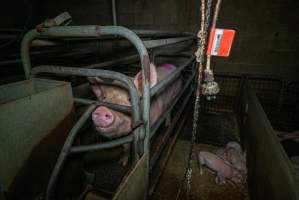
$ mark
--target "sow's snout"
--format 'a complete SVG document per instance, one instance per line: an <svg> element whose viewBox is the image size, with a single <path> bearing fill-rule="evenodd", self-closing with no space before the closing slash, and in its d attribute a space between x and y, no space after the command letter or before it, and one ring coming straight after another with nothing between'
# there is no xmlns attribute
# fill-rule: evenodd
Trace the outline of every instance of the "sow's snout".
<svg viewBox="0 0 299 200"><path fill-rule="evenodd" d="M92 118L93 122L96 127L105 128L106 128L112 125L114 121L114 117L115 118L113 114L109 108L103 106L99 106L92 114Z"/></svg>

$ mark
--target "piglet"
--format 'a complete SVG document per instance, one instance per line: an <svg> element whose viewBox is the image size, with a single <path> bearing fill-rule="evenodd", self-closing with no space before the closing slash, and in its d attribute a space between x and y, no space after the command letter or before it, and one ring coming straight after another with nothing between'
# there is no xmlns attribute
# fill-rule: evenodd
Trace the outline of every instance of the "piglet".
<svg viewBox="0 0 299 200"><path fill-rule="evenodd" d="M203 175L202 166L205 166L211 170L215 173L216 173L216 176L215 180L217 184L225 184L227 180L231 180L235 183L240 183L242 179L242 176L238 170L228 163L227 163L216 155L212 153L204 151L200 151L198 154L198 160L200 167L200 174Z"/></svg>
<svg viewBox="0 0 299 200"><path fill-rule="evenodd" d="M230 142L228 142L225 148L220 148L215 151L215 154L220 158L232 165L232 166L238 170L239 170L242 175L243 178L242 179L244 183L246 180L247 173L246 162L246 153L244 153L243 154L242 149L239 143L232 141Z"/></svg>
<svg viewBox="0 0 299 200"><path fill-rule="evenodd" d="M216 150L215 153L216 155L222 159L227 161L228 159L227 149L225 148L220 148Z"/></svg>

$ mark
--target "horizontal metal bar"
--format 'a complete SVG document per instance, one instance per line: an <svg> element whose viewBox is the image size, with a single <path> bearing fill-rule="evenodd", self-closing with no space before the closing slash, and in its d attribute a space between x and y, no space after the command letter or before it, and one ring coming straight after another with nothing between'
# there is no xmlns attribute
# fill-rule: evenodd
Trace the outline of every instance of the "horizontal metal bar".
<svg viewBox="0 0 299 200"><path fill-rule="evenodd" d="M137 34L137 35L143 37L141 36L146 36L163 37L163 36L166 37L185 36L191 36L195 37L196 35L194 33L188 32L171 31L163 30L148 30L138 29L140 30L135 29L131 30Z"/></svg>
<svg viewBox="0 0 299 200"><path fill-rule="evenodd" d="M173 130L177 124L177 122L184 110L187 104L188 103L193 92L192 89L186 96L186 97L181 105L180 109L177 111L176 116L173 121L172 123L165 133L164 133L161 141L157 148L158 148L152 155L152 157L150 163L150 167L151 171L152 169L157 162L171 134Z"/></svg>
<svg viewBox="0 0 299 200"><path fill-rule="evenodd" d="M156 94L162 91L166 88L176 79L181 75L181 72L193 62L195 57L193 56L185 62L180 66L172 73L164 79L161 81L155 86L150 90L151 94L151 98L152 97Z"/></svg>
<svg viewBox="0 0 299 200"><path fill-rule="evenodd" d="M164 111L162 116L160 116L160 117L151 128L150 137L150 138L153 137L156 132L162 123L163 122L164 122L166 118L170 113L177 102L181 97L185 91L189 86L193 79L194 79L195 73L193 73L187 81L181 91L178 95L177 97L168 108L165 112Z"/></svg>
<svg viewBox="0 0 299 200"><path fill-rule="evenodd" d="M149 40L143 41L144 44L146 48L154 48L163 46L170 45L178 43L183 42L190 40L194 40L194 38L192 37L180 37L178 38L171 38L163 39L153 40Z"/></svg>
<svg viewBox="0 0 299 200"><path fill-rule="evenodd" d="M127 106L115 104L110 103L106 102L99 101L93 100L88 99L80 98L75 97L74 100L77 104L78 103L86 105L89 105L94 104L98 106L105 106L117 111L128 114L130 114L132 109L131 106Z"/></svg>
<svg viewBox="0 0 299 200"><path fill-rule="evenodd" d="M78 146L74 146L70 149L69 153L71 154L82 153L90 151L103 150L119 146L123 144L132 142L133 140L133 135L130 135L125 137L117 139L107 142L100 143L98 144L82 145Z"/></svg>
<svg viewBox="0 0 299 200"><path fill-rule="evenodd" d="M119 58L102 62L101 63L91 64L93 65L82 66L82 68L99 68L106 67L121 63L129 62L138 61L139 56L136 53L135 55L131 55L123 57L124 58ZM193 55L189 53L183 52L184 53L174 54L155 54L155 57L168 57L166 56L173 57L192 57ZM140 63L139 65L135 65L133 66L140 67Z"/></svg>
<svg viewBox="0 0 299 200"><path fill-rule="evenodd" d="M130 94L132 107L131 106L132 110L133 121L137 123L140 119L139 102L139 98L137 94L136 88L134 85L133 81L125 75L120 73L106 70L94 69L77 68L71 67L57 66L43 65L45 66L40 66L32 68L31 75L34 76L40 73L52 73L56 74L73 75L89 77L98 77L111 79L116 80L118 80L124 83L128 88Z"/></svg>
<svg viewBox="0 0 299 200"><path fill-rule="evenodd" d="M180 116L179 120L178 124L179 124L176 128L173 134L170 135L172 136L169 142L166 139L167 143L167 148L164 153L162 151L160 155L161 157L163 153L163 159L159 165L157 165L158 169L153 172L153 167L155 167L151 165L150 167L150 171L153 173L155 173L155 175L151 181L151 185L148 192L150 197L153 195L153 191L154 192L157 185L158 184L162 174L164 173L165 167L166 167L171 154L172 154L173 150L174 147L178 138L185 123L188 118L188 113L190 113L192 109L192 106L189 106L188 110L184 112L186 112L186 114L184 114L182 118ZM165 147L162 145L161 145L161 146ZM149 162L152 163L152 161Z"/></svg>
<svg viewBox="0 0 299 200"><path fill-rule="evenodd" d="M132 61L137 61L139 57L137 54L136 55L132 55L121 58L111 60L95 64L84 66L82 67L85 68L99 68L106 67L112 65L114 65L120 63Z"/></svg>
<svg viewBox="0 0 299 200"><path fill-rule="evenodd" d="M104 27L91 25L87 25L85 26L79 26L57 27L53 27L45 29L44 28L44 32L41 33L41 36L47 36L59 38L62 37L62 38L69 37L99 37L102 35L110 35L114 33L116 34L117 31L120 32L121 28L116 26ZM186 36L188 37L169 38L165 39L151 40L143 41L144 46L147 48L153 48L168 45L195 39L191 36Z"/></svg>
<svg viewBox="0 0 299 200"><path fill-rule="evenodd" d="M86 110L81 116L75 125L71 130L67 137L59 156L54 168L51 174L49 182L47 187L46 196L47 199L55 199L55 190L56 190L55 186L58 178L61 172L61 170L63 166L67 156L69 152L69 150L75 139L80 129L83 125L90 117L90 115L96 107L96 105L90 105Z"/></svg>
<svg viewBox="0 0 299 200"><path fill-rule="evenodd" d="M194 52L182 52L178 53L158 53L153 56L157 57L184 57L191 58L194 54Z"/></svg>
<svg viewBox="0 0 299 200"><path fill-rule="evenodd" d="M64 44L60 41L56 41L47 39L36 39L32 41L31 46L35 47L48 46L57 46L62 45Z"/></svg>

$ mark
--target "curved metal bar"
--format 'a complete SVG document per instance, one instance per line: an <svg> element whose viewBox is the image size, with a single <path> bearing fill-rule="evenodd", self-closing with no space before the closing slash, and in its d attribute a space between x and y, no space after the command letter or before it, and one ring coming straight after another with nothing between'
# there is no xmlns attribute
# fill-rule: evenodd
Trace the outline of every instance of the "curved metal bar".
<svg viewBox="0 0 299 200"><path fill-rule="evenodd" d="M134 45L138 52L141 61L142 93L143 93L142 100L143 122L143 129L134 129L134 143L138 142L138 137L144 138L142 151L146 154L149 153L149 138L150 130L149 123L150 101L150 89L149 85L150 75L150 64L148 52L140 38L133 32L125 27L117 26L106 26L102 27L93 25L89 26L66 26L46 28L40 33L34 30L27 33L23 39L21 49L21 56L27 80L30 76L31 66L29 51L30 45L33 39L39 36L62 37L98 37L101 35L119 35L129 40ZM85 73L85 76L92 76L105 77L103 73L107 75L106 78L115 78L119 81L118 76L114 76L115 72L110 72L101 70L101 74L99 70L87 69L58 67L44 66L45 67L34 68L31 73L35 74L41 72L53 72L71 74L80 76ZM53 199L55 182L51 181L53 177L57 178L57 176L60 171L55 168L52 174L47 190L47 199ZM126 81L132 98L136 90L133 90L131 86L133 83L129 81ZM138 110L139 106L136 101L133 110L134 112ZM64 162L65 157L59 159L57 162ZM144 179L148 184L148 173ZM133 112L133 118L134 118L139 115ZM147 167L149 164L149 160L147 160ZM128 78L124 75L124 79ZM67 141L64 145L68 145Z"/></svg>
<svg viewBox="0 0 299 200"><path fill-rule="evenodd" d="M91 112L96 108L96 105L90 105L82 115L75 125L71 130L67 137L63 147L61 151L55 166L50 177L50 179L47 188L46 195L46 199L55 199L55 188L57 180L63 167L64 163L69 152L70 148L74 141L78 132L82 126L90 117Z"/></svg>
<svg viewBox="0 0 299 200"><path fill-rule="evenodd" d="M21 51L23 64L27 79L29 78L31 67L29 52L30 43L31 43L33 39L39 36L64 37L98 37L101 35L118 35L123 37L127 39L134 45L138 52L140 57L141 62L142 78L142 85L143 99L142 97L143 105L143 120L146 126L146 131L145 135L149 136L149 116L150 98L149 85L150 75L149 58L147 50L145 46L139 37L132 31L124 27L118 26L105 26L88 25L84 26L60 26L47 28L43 29L43 32L39 33L35 30L32 30L26 34L22 42ZM146 146L145 149L149 149Z"/></svg>
<svg viewBox="0 0 299 200"><path fill-rule="evenodd" d="M130 114L131 114L132 109L131 106L126 106L115 104L110 103L106 102L93 100L87 99L82 98L74 97L74 101L77 103L81 104L88 105L94 104L98 106L105 106L112 109L123 113Z"/></svg>
<svg viewBox="0 0 299 200"><path fill-rule="evenodd" d="M110 148L112 148L123 144L132 142L133 140L133 135L130 135L125 137L117 139L107 142L96 144L85 145L75 146L71 148L70 149L69 153L72 154L82 153L90 151L103 150Z"/></svg>
<svg viewBox="0 0 299 200"><path fill-rule="evenodd" d="M31 67L31 62L29 52L30 47L33 40L39 36L40 36L40 33L39 33L34 29L30 31L23 37L21 44L21 59L22 61L25 74L25 77L28 79L30 75Z"/></svg>
<svg viewBox="0 0 299 200"><path fill-rule="evenodd" d="M118 80L124 83L128 86L129 93L131 98L131 104L133 121L136 122L140 120L139 102L139 98L137 94L136 88L132 80L125 75L117 72L108 71L108 70L78 68L70 67L59 66L41 65L43 66L38 66L33 68L31 72L31 76L33 77L37 74L42 73L51 73L69 75L73 75L91 77L109 78L114 80Z"/></svg>

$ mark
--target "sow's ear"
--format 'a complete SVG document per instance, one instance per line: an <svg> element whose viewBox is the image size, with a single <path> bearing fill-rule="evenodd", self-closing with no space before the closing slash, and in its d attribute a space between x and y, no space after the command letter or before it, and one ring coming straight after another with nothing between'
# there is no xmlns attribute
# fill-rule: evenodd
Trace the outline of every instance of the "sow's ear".
<svg viewBox="0 0 299 200"><path fill-rule="evenodd" d="M150 65L150 88L154 87L157 83L158 82L158 78L157 74L156 67L152 62ZM141 72L140 70L134 78L134 84L139 92L143 91L142 90L142 83Z"/></svg>
<svg viewBox="0 0 299 200"><path fill-rule="evenodd" d="M88 77L88 81L90 82L93 93L95 94L98 99L103 99L104 95L103 91L101 87L101 86L103 83L103 82L100 78L96 77Z"/></svg>

